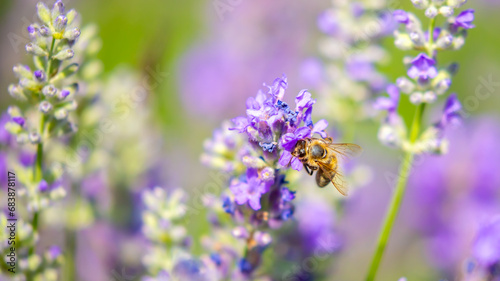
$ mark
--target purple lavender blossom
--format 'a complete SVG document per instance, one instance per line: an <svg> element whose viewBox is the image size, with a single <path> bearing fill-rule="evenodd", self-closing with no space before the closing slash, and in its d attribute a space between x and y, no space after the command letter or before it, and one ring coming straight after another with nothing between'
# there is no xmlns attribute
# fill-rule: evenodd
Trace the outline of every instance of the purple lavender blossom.
<svg viewBox="0 0 500 281"><path fill-rule="evenodd" d="M336 251L339 250L341 243L340 239L334 229L335 227L335 211L331 206L321 199L317 199L315 200L306 200L300 203L297 207L297 211L296 216L298 224L298 229L301 239L304 248L308 254L331 254Z"/></svg>
<svg viewBox="0 0 500 281"><path fill-rule="evenodd" d="M60 256L62 253L62 251L60 247L55 245L49 248L48 253L51 259L53 259L53 260Z"/></svg>
<svg viewBox="0 0 500 281"><path fill-rule="evenodd" d="M487 268L500 263L500 216L496 216L480 228L477 234L476 239L473 246L473 256L476 261L483 266Z"/></svg>
<svg viewBox="0 0 500 281"><path fill-rule="evenodd" d="M42 179L40 182L38 187L41 192L44 192L48 190L49 189L49 185L46 181Z"/></svg>
<svg viewBox="0 0 500 281"><path fill-rule="evenodd" d="M329 11L325 11L318 16L317 23L318 28L324 33L328 35L332 35L336 33L338 31L339 27L338 19L336 19L334 14Z"/></svg>
<svg viewBox="0 0 500 281"><path fill-rule="evenodd" d="M235 201L240 205L248 203L253 210L259 210L261 207L260 200L262 195L268 192L270 187L273 183L273 181L264 181L259 179L257 170L253 169L247 169L246 179L242 181L233 181L230 186L231 191L235 196Z"/></svg>
<svg viewBox="0 0 500 281"><path fill-rule="evenodd" d="M5 152L1 151L0 152L0 184L4 185L2 186L7 186L7 155Z"/></svg>
<svg viewBox="0 0 500 281"><path fill-rule="evenodd" d="M19 153L18 159L20 164L25 167L30 167L34 165L36 159L36 155L34 152L22 149Z"/></svg>
<svg viewBox="0 0 500 281"><path fill-rule="evenodd" d="M421 160L422 165L416 166L410 179L408 209L408 219L426 238L431 261L434 265L452 272L470 255L471 242L474 241L474 235L483 222L487 221L500 212L499 190L500 180L496 163L500 157L500 150L497 145L500 140L500 127L497 121L489 119L475 120L447 133L448 137L454 140L450 145L449 153L440 157L428 156Z"/></svg>
<svg viewBox="0 0 500 281"><path fill-rule="evenodd" d="M435 66L435 60L434 60L423 53L420 53L417 57L412 60L412 65L407 72L408 76L414 79L418 79L421 82L427 82L431 78L437 77L437 70Z"/></svg>
<svg viewBox="0 0 500 281"><path fill-rule="evenodd" d="M476 12L472 9L462 11L455 19L454 26L456 28L461 27L465 29L470 29L475 27L472 23L474 19L474 12Z"/></svg>
<svg viewBox="0 0 500 281"><path fill-rule="evenodd" d="M395 114L397 114L397 110L399 102L400 95L399 90L395 85L391 84L386 87L388 88L387 89L388 97L380 97L376 99L374 104L373 105L375 109L380 110L386 110L388 113L388 117L390 118Z"/></svg>
<svg viewBox="0 0 500 281"><path fill-rule="evenodd" d="M443 129L448 125L457 125L461 123L461 119L460 112L462 108L462 106L458 99L456 94L454 93L447 98L445 105L443 109L443 113L441 119L436 125L439 129Z"/></svg>
<svg viewBox="0 0 500 281"><path fill-rule="evenodd" d="M395 10L393 13L394 20L399 23L406 24L410 23L409 22L409 17L406 11L402 10Z"/></svg>
<svg viewBox="0 0 500 281"><path fill-rule="evenodd" d="M0 144L7 145L11 143L13 139L13 137L5 128L5 126L11 119L9 115L10 114L4 113L0 116Z"/></svg>
<svg viewBox="0 0 500 281"><path fill-rule="evenodd" d="M16 123L20 126L23 127L25 123L25 119L23 117L19 116L14 116L16 117L12 117L12 121Z"/></svg>

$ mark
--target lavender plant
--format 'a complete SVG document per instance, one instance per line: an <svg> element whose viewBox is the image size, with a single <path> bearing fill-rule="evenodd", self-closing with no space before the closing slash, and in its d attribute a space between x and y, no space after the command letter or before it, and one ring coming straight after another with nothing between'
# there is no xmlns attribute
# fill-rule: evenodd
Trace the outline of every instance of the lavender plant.
<svg viewBox="0 0 500 281"><path fill-rule="evenodd" d="M396 21L400 23L401 29L394 32L396 47L403 50L415 50L420 52L415 58L408 57L403 60L408 67L407 76L398 78L395 85L388 85L387 90L388 97L379 97L374 103L375 108L387 111L387 115L378 133L380 141L386 145L397 148L405 152L405 157L400 169L400 174L397 179L396 188L388 210L366 280L374 280L387 243L406 188L406 184L415 155L426 153L442 154L446 152L447 141L444 136L446 128L460 120L461 105L454 93L447 96L441 119L424 130L422 122L424 113L427 106L435 103L440 96L446 96L452 81L452 75L457 71L457 64L439 66L437 58L438 53L447 50L457 50L463 46L468 29L473 28L474 10L464 10L455 16L455 12L467 1L429 1L413 0L412 2L416 8L425 10L425 15L429 20L428 27L424 30L421 22L414 14L401 10L394 11L393 15ZM415 105L415 114L410 130L406 128L404 120L398 113L398 105L400 97L400 92L407 94L411 103ZM443 21L442 26L437 26L437 22L441 17Z"/></svg>
<svg viewBox="0 0 500 281"><path fill-rule="evenodd" d="M18 222L19 237L16 241L16 252L19 257L19 266L14 279L39 280L56 280L59 274L57 268L62 262L61 249L57 246L50 247L43 255L41 249L37 249L40 214L66 195L63 163L55 160L45 153L63 136L70 135L76 131L76 125L69 115L77 109L76 95L78 90L78 84L70 77L78 71L79 65L71 60L75 55L74 47L80 35L75 10L65 11L65 5L60 1L56 1L50 10L44 3L37 3L37 13L41 23L33 23L27 28L31 42L26 45L26 51L33 56L33 66L18 64L13 69L19 80L18 84L9 85L8 91L22 106L10 106L8 110L9 119L4 128L17 140L8 142L9 164L17 175L20 185L17 191L27 209L18 208L19 213ZM2 245L2 253L6 250Z"/></svg>
<svg viewBox="0 0 500 281"><path fill-rule="evenodd" d="M332 120L336 122L346 140L351 142L355 133L356 124L373 116L373 110L366 104L375 94L383 91L387 84L387 78L376 68L387 59L387 54L380 44L381 40L391 34L397 26L390 14L386 9L386 1L366 1L362 2L332 1L332 7L322 13L318 18L318 27L327 36L320 41L319 47L326 60L325 66L320 74L307 68L305 69L314 75L310 80L325 80L316 84L320 91L323 108L319 108L319 114L323 114Z"/></svg>
<svg viewBox="0 0 500 281"><path fill-rule="evenodd" d="M317 134L326 137L325 129L328 124L324 119L313 124L312 117L312 109L315 101L306 90L301 91L295 99L295 107L289 106L283 99L288 85L286 76L275 80L266 94L260 90L256 97L248 98L246 115L234 118L231 123L225 122L222 128L215 131L213 139L205 142L205 154L202 157L202 162L229 177L228 189L223 191L221 199L210 197L204 199L205 204L210 210L209 220L212 226L211 236L204 241L205 248L209 250L209 255L197 259L187 256L182 259L182 251L172 249L186 249L186 244L182 238L185 230L176 226L175 220L182 216L184 212L176 202L182 197L175 191L168 201L172 203L158 210L159 203L151 203L166 194L158 189L153 190L154 196L149 193L144 194L147 210L144 214L147 223L144 232L158 245L164 244L164 240L178 246L170 247L170 259L161 266L153 265L158 258L146 258L146 264L155 277L162 271L165 276L189 274L199 277L189 280L269 280L261 267L264 252L271 245L275 231L283 226L294 214L295 191L288 189L285 172L290 168L297 170L302 170L302 163L290 154L298 140ZM164 232L155 231L159 225L168 229ZM161 245L157 255L165 255L165 250ZM158 234L165 233L168 237L153 236L153 232ZM171 258L177 255L181 258ZM179 234L177 238L171 236Z"/></svg>

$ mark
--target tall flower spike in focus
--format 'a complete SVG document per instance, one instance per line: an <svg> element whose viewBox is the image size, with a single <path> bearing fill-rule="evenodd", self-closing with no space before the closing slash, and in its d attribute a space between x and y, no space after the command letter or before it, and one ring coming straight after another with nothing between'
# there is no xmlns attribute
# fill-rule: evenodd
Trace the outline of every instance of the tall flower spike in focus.
<svg viewBox="0 0 500 281"><path fill-rule="evenodd" d="M36 249L38 238L38 225L40 212L65 195L67 190L63 185L63 163L47 161L45 154L50 144L59 137L76 131L76 125L71 119L71 114L78 107L75 98L78 91L78 84L70 76L76 73L79 66L71 60L75 55L73 48L81 33L76 20L77 12L72 9L67 12L62 1L56 1L51 9L43 3L37 3L37 14L40 22L29 25L27 29L30 41L26 46L27 53L33 56L33 66L18 64L13 67L14 73L18 79L18 83L8 86L8 93L20 102L20 106L10 106L7 112L10 120L5 124L5 128L15 139L17 143L9 142L9 164L16 173L19 181L18 194L26 198L27 212L18 212L29 215L25 218L19 218L21 224L26 224L24 234L18 233L26 239L18 250L20 267L16 273L28 280L58 280L58 267L62 261L61 249L55 246L47 250L46 254L42 254L45 249Z"/></svg>
<svg viewBox="0 0 500 281"><path fill-rule="evenodd" d="M445 137L445 129L452 124L457 124L460 119L461 104L455 94L447 95L452 82L452 77L457 68L457 64L439 65L438 54L446 50L458 50L463 46L468 29L473 28L474 10L464 10L455 17L455 12L467 1L425 1L411 0L415 7L424 11L424 15L428 18L429 25L425 30L419 19L412 13L402 10L393 11L393 17L399 24L400 28L394 32L395 46L402 50L414 50L420 52L416 57L406 57L404 61L408 69L406 75L398 78L395 84L387 87L388 97L380 97L373 103L376 109L386 111L388 116L382 121L378 136L382 143L403 150L406 154L401 167L396 188L379 237L377 246L366 280L370 281L374 280L387 243L406 188L406 184L415 155L426 153L442 154L447 152L447 141ZM425 109L438 101L439 97L446 97L442 118L433 124L423 125ZM405 122L398 112L398 102L406 96L415 107L415 114L412 122ZM436 26L436 17L444 17L444 22L442 26ZM411 123L411 128L407 129L405 123ZM400 93L406 94L400 97Z"/></svg>
<svg viewBox="0 0 500 281"><path fill-rule="evenodd" d="M294 209L293 203L296 193L288 188L285 173L290 167L296 170L301 170L303 165L292 153L297 141L315 135L326 136L325 130L328 124L324 119L314 123L312 119L312 108L316 101L307 90L303 90L296 96L294 105L290 105L283 100L288 85L287 78L284 76L275 80L268 88L267 92L259 91L255 97L248 97L246 115L232 119L232 126L227 130L228 124L223 125L224 131L215 130L214 139L206 142L206 151L202 159L204 163L225 173L229 179L229 189L223 192L221 203L222 210L234 220L232 235L243 245L244 250L237 252L237 269L232 280L252 280L255 271L261 263L263 252L273 241L273 229L280 228L282 224L293 217ZM226 256L227 252L216 252L215 256Z"/></svg>

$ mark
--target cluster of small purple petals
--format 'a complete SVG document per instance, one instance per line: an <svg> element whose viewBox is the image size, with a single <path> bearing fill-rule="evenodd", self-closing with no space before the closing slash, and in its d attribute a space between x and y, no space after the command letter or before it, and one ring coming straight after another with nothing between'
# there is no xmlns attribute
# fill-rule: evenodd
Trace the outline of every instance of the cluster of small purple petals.
<svg viewBox="0 0 500 281"><path fill-rule="evenodd" d="M231 234L247 246L245 254L237 258L237 271L248 279L259 265L262 254L272 241L271 234L261 230L278 228L293 217L295 192L286 187L284 171L290 166L297 170L302 168L301 162L290 154L299 139L310 137L316 134L326 138L325 130L328 124L324 119L314 123L312 119L312 108L316 101L308 90L302 90L296 95L294 105L284 102L287 86L287 78L283 76L274 80L272 85L267 86L267 92L259 91L255 97L248 98L246 102L246 115L232 119L232 125L223 125L224 131L215 131L213 139L205 142L205 151L202 161L212 167L230 173L228 192L224 192L220 202L221 212L230 216L236 225ZM243 167L243 169L227 169L223 163L230 161L232 167ZM212 260L218 263L217 255Z"/></svg>
<svg viewBox="0 0 500 281"><path fill-rule="evenodd" d="M250 207L254 210L260 210L261 208L260 200L262 195L269 192L270 186L274 184L274 179L268 180L263 180L256 169L251 168L247 170L246 176L242 179L233 179L230 185L230 189L234 195L236 203L240 205L248 203Z"/></svg>
<svg viewBox="0 0 500 281"><path fill-rule="evenodd" d="M413 79L417 79L421 84L425 84L431 79L437 76L437 70L435 66L436 63L434 59L430 58L424 53L420 53L419 55L412 60L411 64L412 64L407 73L408 76Z"/></svg>
<svg viewBox="0 0 500 281"><path fill-rule="evenodd" d="M387 116L379 132L379 139L385 144L405 149L411 149L418 153L423 152L444 153L445 149L444 134L445 127L451 124L459 123L460 118L459 113L461 106L455 94L451 94L446 100L442 118L433 125L429 126L415 145L409 145L407 131L403 122L397 111L400 93L407 94L410 102L416 105L424 103L430 104L436 102L439 97L447 93L452 83L452 77L456 71L456 64L440 68L436 59L438 52L451 49L457 50L463 45L467 29L473 28L474 10L465 10L454 16L455 10L461 7L466 1L429 1L413 0L413 4L420 9L425 9L425 15L431 19L431 27L424 28L417 17L411 13L401 10L393 11L393 18L403 27L394 32L395 44L398 48L405 50L416 50L421 52L415 57L404 60L408 68L406 77L399 77L394 85L387 87L388 98L383 96L376 99L373 105L375 109L387 111ZM448 19L442 26L434 26L434 18L439 15ZM427 31L432 29L432 35Z"/></svg>
<svg viewBox="0 0 500 281"><path fill-rule="evenodd" d="M43 2L37 5L38 16L42 23L34 23L27 27L31 42L26 45L27 52L34 56L35 68L33 69L26 65L19 64L13 67L13 71L19 80L18 84L13 84L8 87L9 94L16 99L31 105L30 109L39 111L47 116L45 123L53 123L49 126L56 129L53 134L57 135L74 132L76 126L68 119L69 113L76 109L76 102L68 98L77 91L77 84L64 83L66 79L78 70L78 64L68 62L73 56L75 52L71 49L80 33L78 27L73 26L77 11L73 10L65 12L64 4L57 0L51 10ZM6 125L10 133L17 137L18 142L24 143L28 141L32 143L38 143L48 137L38 133L42 128L32 127L41 123L36 120L25 120L27 114L15 109L15 112L9 112L13 121ZM54 84L63 86L55 87Z"/></svg>

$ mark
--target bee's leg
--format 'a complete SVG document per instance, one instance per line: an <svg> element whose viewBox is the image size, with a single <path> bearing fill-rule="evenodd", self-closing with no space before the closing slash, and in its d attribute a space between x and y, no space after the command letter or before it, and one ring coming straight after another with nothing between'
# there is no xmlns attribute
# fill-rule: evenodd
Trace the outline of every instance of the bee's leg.
<svg viewBox="0 0 500 281"><path fill-rule="evenodd" d="M328 143L333 143L333 138L331 137L327 137L323 139Z"/></svg>
<svg viewBox="0 0 500 281"><path fill-rule="evenodd" d="M304 163L303 165L306 172L310 175L312 175L312 171L309 170L308 165Z"/></svg>

